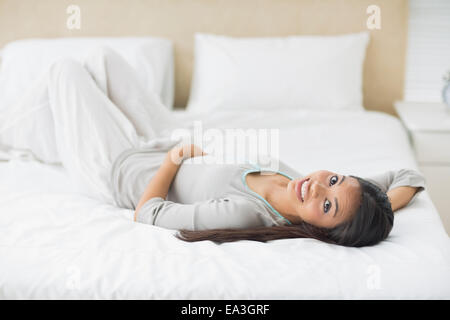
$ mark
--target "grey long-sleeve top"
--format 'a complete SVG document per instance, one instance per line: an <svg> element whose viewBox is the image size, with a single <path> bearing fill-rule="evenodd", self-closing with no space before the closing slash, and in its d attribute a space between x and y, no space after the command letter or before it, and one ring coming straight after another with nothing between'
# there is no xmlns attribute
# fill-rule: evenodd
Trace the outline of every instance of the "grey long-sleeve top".
<svg viewBox="0 0 450 320"><path fill-rule="evenodd" d="M245 178L248 173L267 171L267 169L251 163L231 164L215 164L195 163L194 158L184 161L181 165L169 189L166 199L158 197L149 199L141 208L137 216L137 221L170 229L203 230L221 228L249 228L291 224L288 220L283 217L262 197L247 186ZM113 164L112 173L112 184L116 204L121 207L135 209L144 190L166 156L168 150L160 150L153 148L146 149L130 149L120 155ZM385 192L391 189L402 186L419 187L417 194L425 187L424 177L414 170L403 169L398 171L391 171L366 179L376 184ZM279 168L276 172L292 179L303 176L279 160Z"/></svg>

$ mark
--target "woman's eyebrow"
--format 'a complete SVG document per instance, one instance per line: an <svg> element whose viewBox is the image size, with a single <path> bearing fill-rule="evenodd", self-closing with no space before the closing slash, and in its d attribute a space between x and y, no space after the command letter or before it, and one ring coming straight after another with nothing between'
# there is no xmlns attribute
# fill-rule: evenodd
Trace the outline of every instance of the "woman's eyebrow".
<svg viewBox="0 0 450 320"><path fill-rule="evenodd" d="M339 208L339 206L337 202L337 200L338 199L334 198L334 205L335 203L336 210L334 210L334 213L333 218L336 217L337 212ZM342 176L341 182L340 180L338 184L339 186L343 181L344 183L345 177L345 176Z"/></svg>
<svg viewBox="0 0 450 320"><path fill-rule="evenodd" d="M336 197L335 199L335 212L333 216L333 218L335 217L338 211L338 202ZM345 179L346 176L342 176L342 178L338 184L338 185L342 184L342 183Z"/></svg>
<svg viewBox="0 0 450 320"><path fill-rule="evenodd" d="M336 196L335 198L335 212L333 216L333 219L336 215L338 210L338 202Z"/></svg>

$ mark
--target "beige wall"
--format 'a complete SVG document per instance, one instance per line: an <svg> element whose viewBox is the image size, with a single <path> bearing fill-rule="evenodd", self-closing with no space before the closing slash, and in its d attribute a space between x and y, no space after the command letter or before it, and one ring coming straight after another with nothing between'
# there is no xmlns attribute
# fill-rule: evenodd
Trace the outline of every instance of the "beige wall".
<svg viewBox="0 0 450 320"><path fill-rule="evenodd" d="M364 68L364 104L366 108L394 113L393 102L402 98L403 90L407 26L407 0L233 0L51 0L0 0L0 47L9 41L22 38L33 37L121 36L161 36L174 40L176 77L176 90L175 105L182 108L186 105L189 94L193 57L193 34L198 31L237 36L274 36L312 34L338 34L367 30L366 23L368 16L366 9L369 5L376 4L381 8L381 30L372 30L370 43ZM77 4L81 9L81 30L67 30L66 25L67 14L66 9L69 4Z"/></svg>

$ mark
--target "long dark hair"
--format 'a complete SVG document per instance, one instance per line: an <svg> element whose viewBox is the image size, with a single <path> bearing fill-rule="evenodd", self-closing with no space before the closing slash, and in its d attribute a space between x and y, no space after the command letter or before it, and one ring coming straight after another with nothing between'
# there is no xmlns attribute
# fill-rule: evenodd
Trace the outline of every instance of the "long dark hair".
<svg viewBox="0 0 450 320"><path fill-rule="evenodd" d="M279 239L298 238L313 238L328 243L353 247L360 247L374 245L387 238L393 226L394 217L390 202L386 194L382 190L372 183L359 177L351 176L358 181L360 185L361 195L360 204L357 210L349 221L344 222L333 228L329 229L314 226L305 222L299 224L293 225L266 227L261 227L249 229L216 229L197 231L183 230L179 230L176 237L182 240L190 242L206 240L210 240L219 243L229 242L241 240L251 240L263 242Z"/></svg>

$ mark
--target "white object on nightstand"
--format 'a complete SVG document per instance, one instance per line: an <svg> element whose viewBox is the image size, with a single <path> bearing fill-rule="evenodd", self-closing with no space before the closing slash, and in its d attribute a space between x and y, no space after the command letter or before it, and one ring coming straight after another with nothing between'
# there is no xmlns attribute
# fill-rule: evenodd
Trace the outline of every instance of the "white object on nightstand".
<svg viewBox="0 0 450 320"><path fill-rule="evenodd" d="M414 148L420 169L427 181L427 188L432 199L440 215L447 232L450 236L450 131L450 113L444 103L395 102L395 108L401 120L409 132L412 144Z"/></svg>

